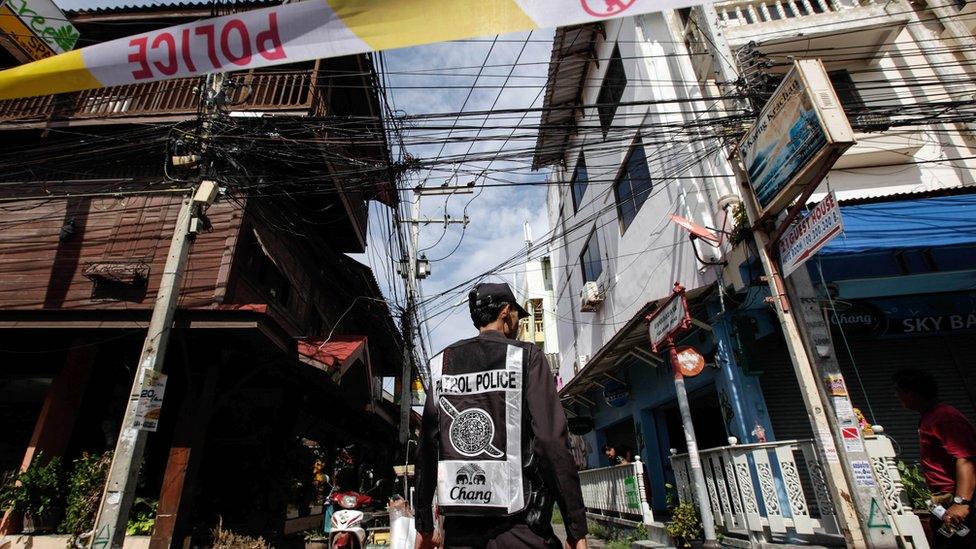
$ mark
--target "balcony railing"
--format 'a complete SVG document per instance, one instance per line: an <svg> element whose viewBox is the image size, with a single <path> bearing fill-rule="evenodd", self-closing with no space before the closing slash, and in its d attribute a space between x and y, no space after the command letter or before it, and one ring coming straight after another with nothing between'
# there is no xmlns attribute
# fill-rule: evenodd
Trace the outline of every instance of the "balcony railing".
<svg viewBox="0 0 976 549"><path fill-rule="evenodd" d="M779 442L725 446L700 452L707 493L716 526L720 531L747 531L751 538L768 541L768 534L786 534L790 531L798 535L839 534L834 504L825 481L822 467L811 440L792 440ZM917 548L925 539L919 518L913 514L905 498L895 462L895 453L890 440L881 435L865 441L888 511L899 536L912 539ZM671 457L680 501L694 501L688 454L679 454Z"/></svg>
<svg viewBox="0 0 976 549"><path fill-rule="evenodd" d="M0 121L23 121L57 119L85 119L148 116L192 115L199 109L199 91L202 81L198 78L178 79L81 91L77 93L6 100L0 101ZM314 71L300 71L294 72L241 73L229 75L230 81L228 103L230 109L245 111L303 111L315 108L319 105Z"/></svg>
<svg viewBox="0 0 976 549"><path fill-rule="evenodd" d="M653 515L647 499L647 491L642 463L638 457L635 462L630 464L580 471L580 479L584 504L590 517L629 526L650 525L653 521Z"/></svg>
<svg viewBox="0 0 976 549"><path fill-rule="evenodd" d="M745 1L725 2L716 3L715 8L719 16L720 24L727 26L735 26L776 21L816 14L839 12L863 6L874 5L876 0L749 0Z"/></svg>

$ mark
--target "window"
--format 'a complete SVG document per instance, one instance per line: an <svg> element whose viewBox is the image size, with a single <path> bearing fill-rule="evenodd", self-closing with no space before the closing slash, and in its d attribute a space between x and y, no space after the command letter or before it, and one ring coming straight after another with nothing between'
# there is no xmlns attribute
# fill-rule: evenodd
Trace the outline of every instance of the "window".
<svg viewBox="0 0 976 549"><path fill-rule="evenodd" d="M582 202L588 183L588 176L585 161L581 152L579 158L573 173L571 184L574 213L577 212Z"/></svg>
<svg viewBox="0 0 976 549"><path fill-rule="evenodd" d="M881 131L886 130L891 126L887 115L881 114L874 114L868 113L863 99L858 90L848 70L836 70L828 73L829 77L837 95L851 123L855 130L870 131Z"/></svg>
<svg viewBox="0 0 976 549"><path fill-rule="evenodd" d="M614 185L614 189L621 229L621 233L625 232L650 194L653 187L646 160L642 140L638 137L624 164L623 168Z"/></svg>
<svg viewBox="0 0 976 549"><path fill-rule="evenodd" d="M603 134L605 139L611 124L627 83L626 75L618 46L615 44L597 99L597 110Z"/></svg>
<svg viewBox="0 0 976 549"><path fill-rule="evenodd" d="M596 229L591 234L586 244L580 257L580 261L584 283L597 281L603 269L602 261Z"/></svg>

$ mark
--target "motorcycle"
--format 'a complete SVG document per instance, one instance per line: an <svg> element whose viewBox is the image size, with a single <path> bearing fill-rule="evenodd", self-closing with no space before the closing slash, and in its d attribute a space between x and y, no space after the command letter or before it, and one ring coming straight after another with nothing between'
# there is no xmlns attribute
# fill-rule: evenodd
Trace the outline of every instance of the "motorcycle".
<svg viewBox="0 0 976 549"><path fill-rule="evenodd" d="M354 491L340 492L333 492L328 499L330 506L328 534L329 549L363 549L366 545L369 536L365 526L379 515L367 512L377 503L368 493L384 485L382 481L365 493L359 493Z"/></svg>

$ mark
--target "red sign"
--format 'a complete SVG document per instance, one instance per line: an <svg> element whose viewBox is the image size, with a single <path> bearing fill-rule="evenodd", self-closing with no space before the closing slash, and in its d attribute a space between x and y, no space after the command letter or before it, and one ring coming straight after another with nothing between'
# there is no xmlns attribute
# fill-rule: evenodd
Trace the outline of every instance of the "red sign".
<svg viewBox="0 0 976 549"><path fill-rule="evenodd" d="M842 437L845 439L859 439L859 427L843 427L842 430Z"/></svg>
<svg viewBox="0 0 976 549"><path fill-rule="evenodd" d="M679 374L685 377L692 377L696 376L702 372L705 366L705 357L692 346L683 346L675 349L674 366Z"/></svg>
<svg viewBox="0 0 976 549"><path fill-rule="evenodd" d="M713 243L717 245L721 244L721 239L708 229L693 222L683 217L671 213L670 218L673 222L687 230L694 236Z"/></svg>
<svg viewBox="0 0 976 549"><path fill-rule="evenodd" d="M596 17L610 17L624 12L634 4L637 0L580 0L583 8L590 15Z"/></svg>
<svg viewBox="0 0 976 549"><path fill-rule="evenodd" d="M266 20L257 19L254 15L238 18L221 18L193 23L177 30L165 29L149 32L130 39L129 44L128 59L132 77L135 81L154 80L179 74L198 74L249 66L256 56L268 61L280 61L287 58L279 32L277 14L272 12L267 14Z"/></svg>

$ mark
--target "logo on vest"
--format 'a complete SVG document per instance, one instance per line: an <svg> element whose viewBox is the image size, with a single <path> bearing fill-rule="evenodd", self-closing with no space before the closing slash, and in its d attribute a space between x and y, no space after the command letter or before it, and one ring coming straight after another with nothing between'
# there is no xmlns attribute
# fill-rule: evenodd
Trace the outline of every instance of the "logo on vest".
<svg viewBox="0 0 976 549"><path fill-rule="evenodd" d="M460 413L447 399L441 397L439 401L441 408L452 420L449 432L449 440L455 451L465 457L473 457L484 453L493 458L503 457L504 453L492 444L495 431L494 423L491 417L485 410L478 408L469 408Z"/></svg>
<svg viewBox="0 0 976 549"><path fill-rule="evenodd" d="M487 480L486 472L480 467L474 464L468 464L458 470L456 476L455 485L450 491L449 495L451 499L457 502L490 504L492 496L491 490L485 487Z"/></svg>

